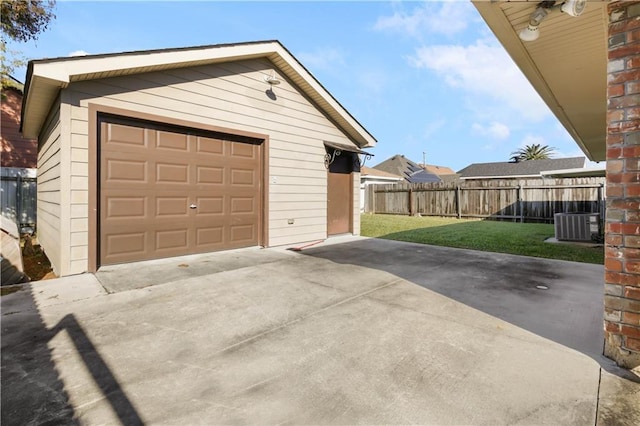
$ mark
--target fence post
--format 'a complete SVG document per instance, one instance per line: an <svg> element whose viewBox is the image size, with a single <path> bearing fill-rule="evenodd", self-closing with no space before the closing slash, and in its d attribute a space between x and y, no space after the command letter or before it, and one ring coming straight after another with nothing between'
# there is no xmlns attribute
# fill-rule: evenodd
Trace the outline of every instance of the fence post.
<svg viewBox="0 0 640 426"><path fill-rule="evenodd" d="M414 214L413 208L414 200L413 190L411 186L409 189L408 197L409 209L409 216L413 216Z"/></svg>
<svg viewBox="0 0 640 426"><path fill-rule="evenodd" d="M520 219L520 223L524 223L524 206L522 196L522 186L520 183L517 188L517 194L519 213Z"/></svg>
<svg viewBox="0 0 640 426"><path fill-rule="evenodd" d="M455 199L456 205L457 218L460 219L461 219L461 193L460 195L461 189L459 185L456 185L456 195Z"/></svg>

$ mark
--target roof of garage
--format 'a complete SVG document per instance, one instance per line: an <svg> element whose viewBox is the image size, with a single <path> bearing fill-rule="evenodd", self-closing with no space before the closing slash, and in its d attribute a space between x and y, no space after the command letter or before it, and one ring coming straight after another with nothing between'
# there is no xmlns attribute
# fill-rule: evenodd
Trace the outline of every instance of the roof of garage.
<svg viewBox="0 0 640 426"><path fill-rule="evenodd" d="M22 131L25 137L37 137L52 104L61 89L74 82L174 69L259 58L267 58L290 80L295 84L322 110L361 147L375 147L376 140L322 85L278 40L241 43L128 52L109 54L34 60L29 62L28 65L22 113Z"/></svg>

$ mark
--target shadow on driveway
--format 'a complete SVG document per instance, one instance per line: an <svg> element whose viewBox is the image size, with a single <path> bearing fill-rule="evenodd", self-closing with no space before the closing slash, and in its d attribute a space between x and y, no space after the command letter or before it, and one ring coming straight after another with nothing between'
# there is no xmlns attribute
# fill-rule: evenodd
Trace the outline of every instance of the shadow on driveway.
<svg viewBox="0 0 640 426"><path fill-rule="evenodd" d="M385 271L548 339L578 351L594 359L605 369L620 374L619 369L608 359L603 356L603 267L598 265L441 247L379 239L362 239L355 241L308 248L301 253L310 256L327 259L337 263L352 264Z"/></svg>
<svg viewBox="0 0 640 426"><path fill-rule="evenodd" d="M1 411L1 423L7 425L30 424L81 424L70 400L60 373L56 366L56 358L50 348L50 342L61 334L66 334L93 380L122 424L139 425L144 424L132 404L122 390L118 382L83 328L73 314L66 315L50 329L41 316L34 295L38 286L38 282L24 286L18 293L2 298L2 346L1 369L2 382Z"/></svg>

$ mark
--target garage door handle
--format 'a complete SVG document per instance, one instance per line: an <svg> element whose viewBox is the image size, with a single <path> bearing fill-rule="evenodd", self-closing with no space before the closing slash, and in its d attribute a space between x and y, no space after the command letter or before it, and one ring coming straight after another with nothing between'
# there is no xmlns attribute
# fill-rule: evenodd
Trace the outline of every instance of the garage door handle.
<svg viewBox="0 0 640 426"><path fill-rule="evenodd" d="M195 209L198 207L194 204L192 204L188 207L190 207L190 209Z"/></svg>

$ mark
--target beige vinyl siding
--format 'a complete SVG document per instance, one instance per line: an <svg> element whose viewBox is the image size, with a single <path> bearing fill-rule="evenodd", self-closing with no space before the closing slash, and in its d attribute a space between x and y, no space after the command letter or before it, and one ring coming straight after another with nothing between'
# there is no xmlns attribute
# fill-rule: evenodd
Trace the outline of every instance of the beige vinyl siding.
<svg viewBox="0 0 640 426"><path fill-rule="evenodd" d="M52 264L54 272L60 276L61 256L61 136L60 109L60 102L57 98L56 103L49 114L39 138L37 182L37 224L38 240Z"/></svg>
<svg viewBox="0 0 640 426"><path fill-rule="evenodd" d="M355 235L360 235L360 199L361 195L360 186L360 173L353 173L352 179L353 187L353 224L353 228L352 233Z"/></svg>
<svg viewBox="0 0 640 426"><path fill-rule="evenodd" d="M272 246L326 238L327 173L324 164L324 141L353 145L349 138L291 84L276 72L283 83L272 88L276 100L271 99L266 92L269 87L263 78L271 73L275 66L266 59L252 60L98 80L72 83L65 91L70 105L71 157L71 236L70 259L75 262L74 272L87 267L87 215L88 185L88 108L90 104L112 107L197 123L269 135L269 182L269 200L268 245ZM358 186L354 185L354 197L357 201ZM294 225L288 225L288 219L294 219Z"/></svg>

